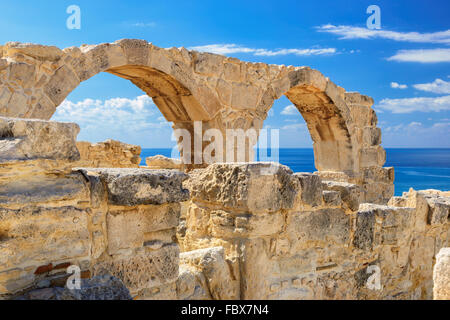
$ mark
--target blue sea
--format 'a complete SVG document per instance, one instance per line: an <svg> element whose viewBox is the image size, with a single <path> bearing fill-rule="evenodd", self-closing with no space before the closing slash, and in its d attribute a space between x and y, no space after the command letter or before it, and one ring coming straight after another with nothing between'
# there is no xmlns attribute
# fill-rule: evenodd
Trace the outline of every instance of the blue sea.
<svg viewBox="0 0 450 320"><path fill-rule="evenodd" d="M386 167L393 166L395 169L395 195L400 195L411 187L416 190L429 189L450 190L450 149L412 149L386 148L387 156ZM279 152L280 163L288 166L295 172L315 172L313 149L308 149L280 149ZM141 154L142 160L142 165L145 165L145 158L151 156L159 154L169 157L171 156L172 149L143 149Z"/></svg>

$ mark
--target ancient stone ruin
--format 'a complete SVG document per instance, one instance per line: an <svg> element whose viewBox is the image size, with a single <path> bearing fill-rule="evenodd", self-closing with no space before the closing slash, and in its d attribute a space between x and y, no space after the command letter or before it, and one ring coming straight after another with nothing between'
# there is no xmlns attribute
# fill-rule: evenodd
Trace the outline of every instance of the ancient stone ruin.
<svg viewBox="0 0 450 320"><path fill-rule="evenodd" d="M126 40L109 43L61 49L42 45L10 43L0 47L0 297L4 299L321 299L433 299L450 299L449 228L450 193L436 190L410 191L394 198L394 168L384 168L385 156L372 98L340 88L319 72L310 68L250 63L218 55L177 48L163 49L141 40ZM111 140L95 144L75 141L80 129L77 124L48 121L62 102L79 84L100 72L107 72L129 80L148 94L174 129L184 129L192 135L191 150L182 149L182 163L155 156L147 161L148 166L140 166L140 148ZM195 122L201 122L202 132L215 127L226 137L227 129L260 130L273 102L284 95L299 109L312 136L317 173L294 173L284 165L252 162L248 153L246 163L230 161L195 165ZM79 266L83 291L66 289L69 266Z"/></svg>

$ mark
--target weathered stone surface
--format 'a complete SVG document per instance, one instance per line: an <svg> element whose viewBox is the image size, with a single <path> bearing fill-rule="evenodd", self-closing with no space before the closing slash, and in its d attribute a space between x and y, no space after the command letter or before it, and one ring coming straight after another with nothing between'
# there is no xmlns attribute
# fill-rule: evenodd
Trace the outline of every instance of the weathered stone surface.
<svg viewBox="0 0 450 320"><path fill-rule="evenodd" d="M28 266L33 264L37 267L47 261L53 262L69 258L86 256L89 254L90 246L89 233L87 227L89 214L87 211L72 207L61 207L57 208L35 207L28 206L18 210L10 209L0 208L0 237L1 241L0 252L0 270L4 270L23 265Z"/></svg>
<svg viewBox="0 0 450 320"><path fill-rule="evenodd" d="M343 209L324 209L317 211L292 213L289 215L287 224L290 232L298 235L300 241L320 241L324 242L331 241L338 244L345 244L349 242L350 222L350 216L344 213Z"/></svg>
<svg viewBox="0 0 450 320"><path fill-rule="evenodd" d="M89 192L82 176L78 174L59 176L45 175L39 175L17 178L7 182L0 184L0 205L13 204L19 204L26 205L32 203L44 203L60 201L83 200L87 199Z"/></svg>
<svg viewBox="0 0 450 320"><path fill-rule="evenodd" d="M29 292L23 296L15 298L19 300L131 300L132 298L128 290L119 279L107 275L102 276L97 276L90 279L81 279L81 289L72 289L58 287L54 287L34 290Z"/></svg>
<svg viewBox="0 0 450 320"><path fill-rule="evenodd" d="M340 197L340 193L337 191L323 191L323 199L325 204L331 206L341 206L342 202L342 201Z"/></svg>
<svg viewBox="0 0 450 320"><path fill-rule="evenodd" d="M146 159L146 163L149 168L154 169L181 169L181 165L182 165L181 161L177 159L168 158L164 156L160 155L154 155L156 156L148 157Z"/></svg>
<svg viewBox="0 0 450 320"><path fill-rule="evenodd" d="M103 142L92 144L89 142L84 142L80 141L76 143L76 145L80 153L80 160L75 165L79 167L110 168L135 168L139 167L140 161L141 147L135 145L127 144L110 139Z"/></svg>
<svg viewBox="0 0 450 320"><path fill-rule="evenodd" d="M361 188L357 185L343 182L329 181L322 181L322 185L324 190L331 191L338 191L343 202L347 208L355 212L358 208L362 198L361 192Z"/></svg>
<svg viewBox="0 0 450 320"><path fill-rule="evenodd" d="M191 185L192 198L213 203L219 203L227 207L255 212L271 212L286 208L292 208L299 189L299 181L292 176L292 171L287 167L279 164L261 163L250 163L220 164L211 164L208 168L200 172L196 179Z"/></svg>
<svg viewBox="0 0 450 320"><path fill-rule="evenodd" d="M372 204L362 204L357 212L356 227L353 243L357 248L364 250L371 250L380 245L404 245L408 239L408 235L414 223L414 208L408 208L391 207Z"/></svg>
<svg viewBox="0 0 450 320"><path fill-rule="evenodd" d="M180 171L172 170L160 170L140 169L124 168L120 169L112 168L111 169L103 168L98 169L92 168L80 168L79 170L88 176L92 173L98 174L106 186L109 203L115 205L124 205L129 206L151 204L159 204L184 201L188 199L189 192L182 187L182 183L188 176Z"/></svg>
<svg viewBox="0 0 450 320"><path fill-rule="evenodd" d="M78 125L71 123L61 123L49 121L22 119L6 118L0 117L0 162L11 160L50 159L62 159L70 161L74 161L78 160L80 156L75 144L76 137L79 133L79 129Z"/></svg>
<svg viewBox="0 0 450 320"><path fill-rule="evenodd" d="M180 203L170 203L172 204L143 206L138 208L129 210L110 210L107 215L108 245L108 253L113 254L121 249L126 249L138 247L142 247L146 241L145 234L151 232L175 228L178 226L180 211ZM157 239L152 241L156 244ZM160 241L162 246L165 243Z"/></svg>
<svg viewBox="0 0 450 320"><path fill-rule="evenodd" d="M179 272L179 276L176 283L177 291L177 300L211 300L211 296L209 292L205 277L202 272L192 268L189 266L185 266L181 263Z"/></svg>
<svg viewBox="0 0 450 320"><path fill-rule="evenodd" d="M178 276L179 254L179 249L178 245L173 244L164 246L158 250L147 251L125 258L120 258L109 261L100 262L94 266L94 275L101 275L109 273L121 280L131 293L135 293L140 290L158 286L176 281Z"/></svg>
<svg viewBox="0 0 450 320"><path fill-rule="evenodd" d="M433 298L436 300L450 300L450 248L442 248L439 252L436 257L436 263L434 267L433 276L434 287L433 290Z"/></svg>
<svg viewBox="0 0 450 320"><path fill-rule="evenodd" d="M302 202L312 206L316 206L322 204L322 189L321 178L317 175L309 173L295 173L294 176L298 178L300 183L300 187L301 199Z"/></svg>
<svg viewBox="0 0 450 320"><path fill-rule="evenodd" d="M225 259L224 250L222 247L213 247L211 248L203 249L186 252L180 254L180 263L185 269L189 267L192 269L200 271L204 276L206 280L206 287L202 289L209 293L213 299L218 300L239 299L239 292L238 283L233 278L228 264ZM196 288L191 286L195 286L195 282L189 282L191 287L189 291L191 295L195 295ZM183 278L188 277L185 274ZM188 284L185 279L184 282Z"/></svg>

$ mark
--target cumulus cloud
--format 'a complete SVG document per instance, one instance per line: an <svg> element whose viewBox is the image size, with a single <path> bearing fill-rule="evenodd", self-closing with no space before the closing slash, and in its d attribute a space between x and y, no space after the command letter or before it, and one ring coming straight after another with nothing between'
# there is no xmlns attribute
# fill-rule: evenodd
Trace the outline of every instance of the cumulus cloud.
<svg viewBox="0 0 450 320"><path fill-rule="evenodd" d="M437 122L430 126L426 127L420 122L415 121L405 124L400 124L383 128L383 132L390 133L429 133L439 133L450 132L450 122Z"/></svg>
<svg viewBox="0 0 450 320"><path fill-rule="evenodd" d="M390 84L391 88L400 89L406 89L408 86L405 84L400 84L396 82L391 82Z"/></svg>
<svg viewBox="0 0 450 320"><path fill-rule="evenodd" d="M298 115L299 113L298 109L293 105L289 105L285 107L281 112L282 115Z"/></svg>
<svg viewBox="0 0 450 320"><path fill-rule="evenodd" d="M157 111L157 107L153 103L152 99L146 95L142 95L133 99L123 98L114 98L105 100L95 99L87 99L77 102L66 100L58 107L52 119L56 121L66 121L78 123L81 129L80 138L90 141L109 138L118 139L127 142L131 142L126 137L132 137L136 141L145 141L150 139L152 130L159 129L170 128L170 123L161 118Z"/></svg>
<svg viewBox="0 0 450 320"><path fill-rule="evenodd" d="M450 133L450 122L442 120L431 125L427 126L420 122L415 121L408 123L382 126L383 138L384 144L393 147L421 147L425 146L430 147L450 147L450 140L441 138L444 136L448 136Z"/></svg>
<svg viewBox="0 0 450 320"><path fill-rule="evenodd" d="M450 49L442 48L438 48L436 49L423 49L403 50L399 50L395 55L388 58L389 61L406 62L432 63L445 62L450 62Z"/></svg>
<svg viewBox="0 0 450 320"><path fill-rule="evenodd" d="M387 39L395 41L422 43L433 43L450 44L450 30L429 33L411 32L400 32L381 29L369 29L362 27L358 27L346 25L341 25L337 26L330 24L329 24L316 27L319 32L325 32L334 34L340 36L340 39Z"/></svg>
<svg viewBox="0 0 450 320"><path fill-rule="evenodd" d="M450 110L450 95L445 95L447 96L435 97L436 98L426 97L405 98L399 99L384 99L377 105L374 107L378 110L382 110L389 111L393 113L400 113L423 112L437 112Z"/></svg>
<svg viewBox="0 0 450 320"><path fill-rule="evenodd" d="M297 48L289 49L278 49L274 50L259 48L251 48L234 44L208 44L210 45L197 46L189 47L190 50L194 50L202 52L207 52L219 54L223 55L239 53L247 53L252 54L256 56L268 56L293 55L301 56L322 55L326 55L335 54L337 50L334 48L315 48L295 49Z"/></svg>
<svg viewBox="0 0 450 320"><path fill-rule="evenodd" d="M414 88L423 91L435 93L440 94L450 94L450 82L441 79L437 79L430 83L417 84L413 85Z"/></svg>

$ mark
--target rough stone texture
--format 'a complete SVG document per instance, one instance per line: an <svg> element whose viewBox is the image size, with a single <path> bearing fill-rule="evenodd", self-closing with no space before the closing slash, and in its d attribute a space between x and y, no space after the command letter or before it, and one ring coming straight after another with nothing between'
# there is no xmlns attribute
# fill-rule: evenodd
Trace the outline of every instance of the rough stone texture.
<svg viewBox="0 0 450 320"><path fill-rule="evenodd" d="M287 167L280 164L260 163L241 163L223 164L219 163L211 165L197 176L190 187L191 195L192 199L201 199L206 201L220 204L224 207L255 212L272 212L293 207L300 185L299 180L294 177L291 170ZM270 174L268 170L274 172Z"/></svg>
<svg viewBox="0 0 450 320"><path fill-rule="evenodd" d="M122 249L126 249L148 245L156 246L160 247L164 245L164 242L156 240L150 241L146 243L146 234L152 232L174 228L178 226L180 211L180 203L172 203L172 204L144 206L135 209L127 210L120 209L116 211L111 210L107 215L106 220L108 232L108 251L111 255Z"/></svg>
<svg viewBox="0 0 450 320"><path fill-rule="evenodd" d="M136 254L132 256L120 259L118 258L108 261L104 261L99 263L94 266L94 275L110 274L120 279L132 294L144 289L159 286L176 281L178 276L179 254L179 250L178 246L174 244L164 246L157 250L146 250L142 253Z"/></svg>
<svg viewBox="0 0 450 320"><path fill-rule="evenodd" d="M97 276L90 279L81 279L80 289L72 289L58 287L38 289L29 292L22 296L14 298L18 300L131 300L132 298L129 291L119 279L108 275L103 276Z"/></svg>
<svg viewBox="0 0 450 320"><path fill-rule="evenodd" d="M49 299L109 299L130 298L116 280L104 278L88 279L100 273L109 272L125 283L137 298L152 299L176 299L176 283L179 265L179 247L177 243L176 234L181 208L180 202L188 199L188 192L182 186L183 180L187 177L184 173L173 170L154 170L133 168L99 169L72 169L78 162L69 162L67 158L48 157L46 153L39 151L27 160L18 155L6 161L0 161L0 298ZM85 289L78 292L62 289L70 275L66 270L71 265L79 266ZM60 130L60 141L71 141L74 132L68 130ZM51 138L39 135L44 141L35 140L37 144L53 143ZM71 149L59 149L61 155ZM59 124L49 122L51 126L58 128ZM20 121L26 125L33 121ZM26 135L34 134L30 128ZM43 150L36 148L30 150Z"/></svg>
<svg viewBox="0 0 450 320"><path fill-rule="evenodd" d="M78 125L71 123L61 123L50 121L8 118L0 117L0 162L15 160L46 159L61 159L71 161L75 161L79 159L80 155L75 144L76 137L79 133L79 129Z"/></svg>
<svg viewBox="0 0 450 320"><path fill-rule="evenodd" d="M141 147L135 145L127 144L110 139L103 142L92 144L89 142L78 141L76 145L80 153L80 159L76 164L76 166L81 167L108 168L138 168L141 161L140 155L141 153Z"/></svg>
<svg viewBox="0 0 450 320"><path fill-rule="evenodd" d="M433 294L433 298L436 300L450 300L450 248L442 248L439 252L436 257L436 263L434 267L433 279L434 283Z"/></svg>
<svg viewBox="0 0 450 320"><path fill-rule="evenodd" d="M227 262L226 263L223 247L214 247L210 248L202 249L181 253L180 256L180 265L184 271L178 281L177 287L179 298L188 299L197 299L199 295L198 291L204 292L214 300L234 300L239 299L239 284L234 277ZM204 276L195 282L195 278L199 278L198 274L199 272ZM202 290L196 288L199 283ZM202 282L203 278L207 281ZM188 272L191 276L187 275Z"/></svg>
<svg viewBox="0 0 450 320"><path fill-rule="evenodd" d="M156 156L148 157L146 159L146 163L149 168L154 169L181 169L182 165L181 161L177 159L168 158L164 156L160 155L154 155Z"/></svg>
<svg viewBox="0 0 450 320"><path fill-rule="evenodd" d="M381 145L381 133L377 125L377 117L372 108L373 99L355 92L348 92L336 85L318 71L307 67L280 66L246 62L214 54L191 51L181 48L160 48L144 40L123 39L112 43L67 48L63 50L54 47L14 42L5 43L0 52L0 115L12 117L49 119L59 105L80 83L101 72L107 72L129 80L152 98L166 119L174 123L174 129L186 129L194 139L194 121L202 121L202 132L212 128L220 130L226 141L227 129L261 129L269 111L275 100L284 95L295 105L305 120L314 143L315 165L318 170L340 172L350 177L355 181L347 181L365 186L369 189L365 194L367 201L386 204L393 190L388 183L380 184L364 180L364 170L380 169L385 161L385 152ZM181 150L183 161L187 168L201 167L205 164L194 164L194 144L190 143L191 150ZM248 151L245 155L245 161L251 160ZM228 159L215 159L214 162L230 161ZM257 142L249 139L250 144ZM204 143L202 149L209 145Z"/></svg>
<svg viewBox="0 0 450 320"><path fill-rule="evenodd" d="M223 246L225 253L225 259L239 282L240 298L245 299L432 299L432 288L433 260L439 249L448 244L449 238L448 224L449 194L438 191L412 191L391 201L389 206L369 203L361 203L364 190L359 185L341 181L322 180L320 175L306 174L293 174L281 166L270 174L258 172L267 164L245 164L213 164L206 169L193 172L188 184L192 194L191 203L186 214L186 229L183 246L187 250ZM198 295L194 294L194 288L205 288L200 276L185 274L178 282L190 281L183 298L198 297L203 290L197 289ZM279 207L267 206L264 212L247 204L258 201L268 203L277 202ZM371 287L370 278L376 270L380 271L380 286ZM276 188L265 191L266 183ZM259 192L247 192L253 185ZM289 190L289 196L283 196L284 190ZM281 199L293 199L284 203Z"/></svg>
<svg viewBox="0 0 450 320"><path fill-rule="evenodd" d="M188 191L182 188L182 182L187 179L187 175L179 171L173 170L159 170L141 169L125 168L121 169L109 168L101 168L97 169L93 168L79 170L86 176L97 174L106 186L109 203L115 205L123 205L127 206L153 204L159 204L173 202L179 202L187 200L189 196Z"/></svg>

